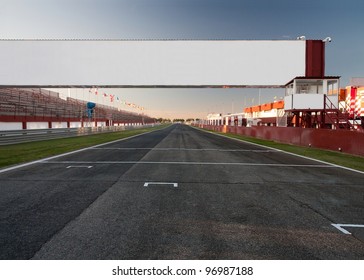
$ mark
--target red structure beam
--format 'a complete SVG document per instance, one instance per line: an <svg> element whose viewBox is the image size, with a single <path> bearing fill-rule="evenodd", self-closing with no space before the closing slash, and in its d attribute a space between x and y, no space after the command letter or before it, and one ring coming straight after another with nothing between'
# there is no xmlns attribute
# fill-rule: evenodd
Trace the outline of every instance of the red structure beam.
<svg viewBox="0 0 364 280"><path fill-rule="evenodd" d="M306 43L306 69L305 76L308 78L323 78L325 75L325 44L326 43L321 40L307 40Z"/></svg>

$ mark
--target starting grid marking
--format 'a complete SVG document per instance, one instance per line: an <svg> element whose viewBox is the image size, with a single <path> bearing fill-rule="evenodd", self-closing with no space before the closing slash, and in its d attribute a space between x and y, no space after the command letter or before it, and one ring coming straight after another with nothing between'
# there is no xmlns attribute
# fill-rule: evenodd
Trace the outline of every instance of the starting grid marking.
<svg viewBox="0 0 364 280"><path fill-rule="evenodd" d="M80 166L74 166L71 165L66 167L67 169L72 168L88 168L89 169L93 167L94 166L84 166L78 165Z"/></svg>
<svg viewBox="0 0 364 280"><path fill-rule="evenodd" d="M351 236L351 233L347 230L343 228L345 227L349 227L360 228L364 228L364 225L356 224L330 224L333 226L343 233L346 234L350 234Z"/></svg>
<svg viewBox="0 0 364 280"><path fill-rule="evenodd" d="M231 162L161 162L139 161L85 161L87 162L79 161L42 161L38 163L47 164L86 164L94 164L92 165L99 164L152 164L175 165L214 165L247 166L260 166L283 167L296 167L317 168L335 168L335 166L328 165L308 164L273 164L275 163L269 164L253 163Z"/></svg>
<svg viewBox="0 0 364 280"><path fill-rule="evenodd" d="M178 183L161 182L145 182L144 185L144 187L148 187L150 185L174 185L172 186L176 188L177 186L178 188Z"/></svg>

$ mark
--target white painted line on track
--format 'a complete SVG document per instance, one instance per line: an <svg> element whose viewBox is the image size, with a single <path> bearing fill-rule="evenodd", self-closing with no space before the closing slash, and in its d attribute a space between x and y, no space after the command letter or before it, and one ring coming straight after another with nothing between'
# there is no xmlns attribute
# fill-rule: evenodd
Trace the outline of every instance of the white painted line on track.
<svg viewBox="0 0 364 280"><path fill-rule="evenodd" d="M350 232L343 228L344 227L349 227L360 228L364 228L364 225L356 224L330 224L333 226L342 232L342 233L347 234L351 234Z"/></svg>
<svg viewBox="0 0 364 280"><path fill-rule="evenodd" d="M80 166L74 166L71 165L66 167L67 169L72 168L88 168L89 169L93 167L94 166L84 166L78 165Z"/></svg>
<svg viewBox="0 0 364 280"><path fill-rule="evenodd" d="M119 150L123 151L134 150L140 150L161 151L196 151L207 152L211 151L214 152L245 152L264 153L272 153L279 152L281 151L269 150L271 149L266 150L258 149L260 150L248 149L213 149L203 148L199 149L189 148L110 148L106 147L104 148L93 148L91 149L100 150Z"/></svg>
<svg viewBox="0 0 364 280"><path fill-rule="evenodd" d="M47 161L65 156L66 156L96 148L115 143L123 141L148 134L153 132L162 130L168 128L169 126L166 127L161 129L150 131L143 133L131 136L121 139L116 140L101 144L77 150L46 158L39 160L34 161L21 164L1 169L0 170L0 174L3 173L21 168L29 166L34 164L41 163L44 161Z"/></svg>
<svg viewBox="0 0 364 280"><path fill-rule="evenodd" d="M305 164L277 164L271 163L273 164L255 163L233 162L180 162L174 161L168 162L146 161L43 161L39 163L46 164L103 164L152 164L175 165L226 165L249 166L262 166L285 167L296 167L319 168L335 168L329 165L325 165L311 164L313 165Z"/></svg>
<svg viewBox="0 0 364 280"><path fill-rule="evenodd" d="M287 154L297 157L303 158L309 160L325 164L330 165L330 166L342 169L361 174L364 174L364 172L354 169L338 165L320 160L296 154L282 150L258 144L243 140L242 139L232 138L228 136L208 131L195 127L191 126L191 128L193 128L199 131L222 137L244 143L264 148L269 149ZM245 135L240 135L243 136Z"/></svg>
<svg viewBox="0 0 364 280"><path fill-rule="evenodd" d="M17 165L2 169L0 169L0 174L3 173L13 170L29 166L35 164L40 163L44 160L36 160L38 161L34 161L22 164ZM51 159L53 158L49 158L47 159Z"/></svg>
<svg viewBox="0 0 364 280"><path fill-rule="evenodd" d="M178 183L162 182L145 182L144 185L144 187L148 187L150 185L173 185L173 187L178 187Z"/></svg>

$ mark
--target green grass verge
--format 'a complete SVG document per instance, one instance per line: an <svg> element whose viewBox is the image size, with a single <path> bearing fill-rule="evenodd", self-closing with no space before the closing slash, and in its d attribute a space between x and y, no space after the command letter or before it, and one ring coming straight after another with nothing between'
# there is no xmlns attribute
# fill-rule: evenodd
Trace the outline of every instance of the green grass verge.
<svg viewBox="0 0 364 280"><path fill-rule="evenodd" d="M231 138L234 138L261 145L274 148L285 151L295 154L319 160L338 165L350 168L361 171L364 171L364 157L357 156L338 152L320 149L308 147L304 147L287 144L280 143L272 141L243 136L229 133L221 133L208 130L211 132L227 136Z"/></svg>
<svg viewBox="0 0 364 280"><path fill-rule="evenodd" d="M151 128L145 128L132 130L128 130L117 132L96 134L87 136L82 136L58 139L49 140L32 142L12 145L0 146L0 168L13 165L27 162L37 160L48 157L92 146L136 135L147 132L164 128L169 125L162 125Z"/></svg>

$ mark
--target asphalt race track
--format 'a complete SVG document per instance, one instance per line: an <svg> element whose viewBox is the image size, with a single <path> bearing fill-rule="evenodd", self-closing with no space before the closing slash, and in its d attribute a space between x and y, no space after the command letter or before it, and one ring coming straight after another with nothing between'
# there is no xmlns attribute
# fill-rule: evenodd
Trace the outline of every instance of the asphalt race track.
<svg viewBox="0 0 364 280"><path fill-rule="evenodd" d="M0 259L242 259L364 259L364 214L364 174L247 143L229 139L183 125L177 125L128 139L45 160L16 169L0 171ZM344 224L335 227L331 224Z"/></svg>

